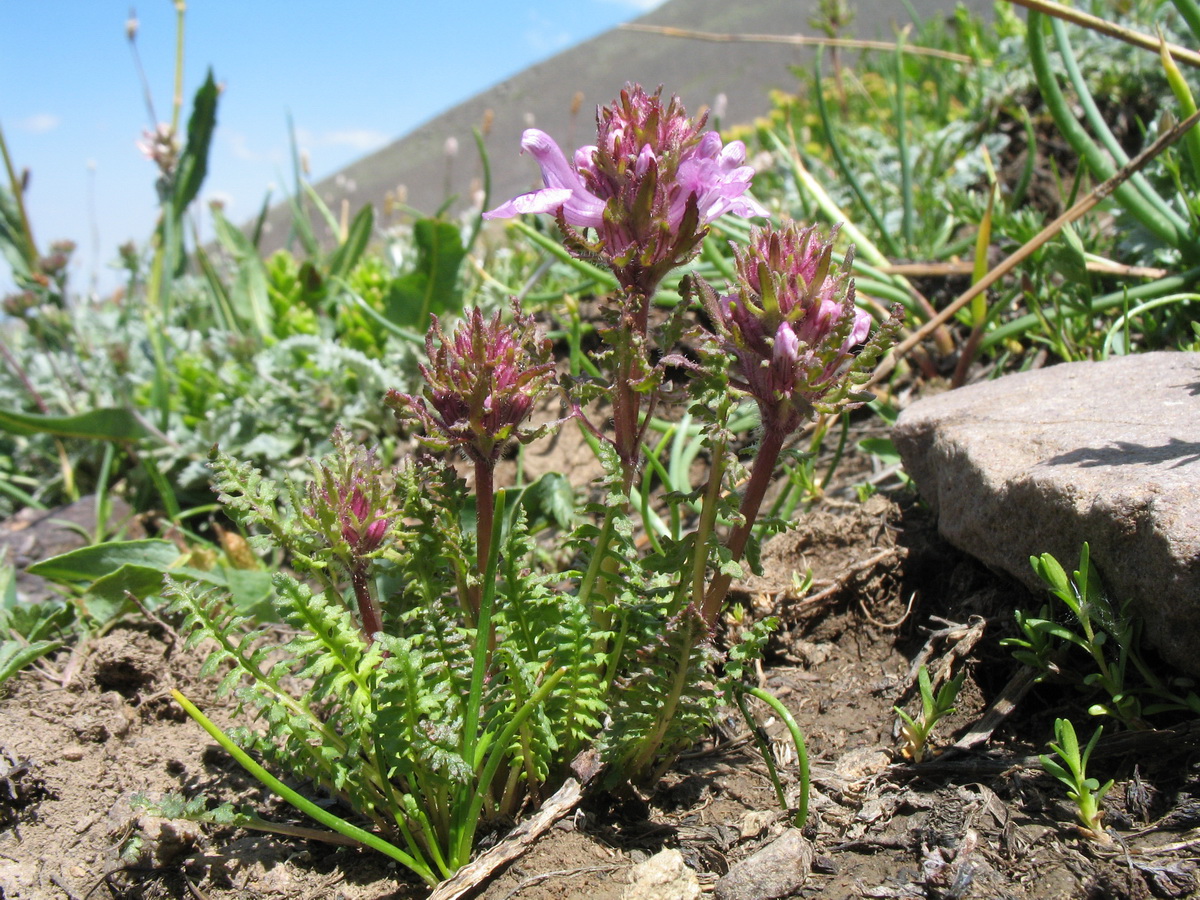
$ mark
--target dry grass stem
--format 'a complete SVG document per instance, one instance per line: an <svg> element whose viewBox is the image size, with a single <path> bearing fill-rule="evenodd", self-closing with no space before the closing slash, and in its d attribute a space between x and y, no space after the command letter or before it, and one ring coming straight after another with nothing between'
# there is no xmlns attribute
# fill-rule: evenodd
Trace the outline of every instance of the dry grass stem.
<svg viewBox="0 0 1200 900"><path fill-rule="evenodd" d="M1044 13L1118 39L1129 44L1158 53L1164 46L1173 58L1194 67L1200 67L1200 53L1176 44L1163 42L1157 37L1147 35L1049 0L1008 0L1013 4Z"/></svg>
<svg viewBox="0 0 1200 900"><path fill-rule="evenodd" d="M898 45L893 42L798 35L712 33L666 26L632 23L627 23L619 26L621 30L658 34L663 36L714 42L772 43L805 46L827 46L836 48L874 50L894 52ZM933 48L924 48L904 43L903 48L905 53L942 59L964 64L975 64L981 61L965 55ZM982 61L986 66L989 61Z"/></svg>
<svg viewBox="0 0 1200 900"><path fill-rule="evenodd" d="M898 360L951 318L958 311L1010 272L1059 232L1066 225L1076 220L1112 194L1118 187L1155 157L1178 140L1200 120L1200 111L1191 115L1163 134L1137 156L1068 209L951 303L895 347L890 355L878 367L870 383L875 384L891 372Z"/></svg>

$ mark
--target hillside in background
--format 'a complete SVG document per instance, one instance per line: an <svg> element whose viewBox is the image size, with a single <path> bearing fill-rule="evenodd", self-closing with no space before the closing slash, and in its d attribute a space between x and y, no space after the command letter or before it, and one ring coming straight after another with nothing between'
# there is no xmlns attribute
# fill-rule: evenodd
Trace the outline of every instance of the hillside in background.
<svg viewBox="0 0 1200 900"><path fill-rule="evenodd" d="M456 209L462 208L480 185L482 169L472 131L485 128L491 169L493 205L540 184L536 163L518 151L522 131L533 124L556 137L567 152L592 139L595 106L611 102L626 82L633 81L679 95L690 113L714 105L719 94L724 94L722 125L746 123L768 111L771 89L792 90L797 82L791 68L809 62L812 48L778 43L716 42L615 29L567 50L484 91L316 185L318 193L336 213L345 207L351 216L367 202L380 208L389 193L426 214L437 210L450 196L457 195ZM817 0L671 0L636 22L725 34L814 34L810 20ZM905 5L897 0L856 0L853 37L888 39L912 19ZM263 246L270 251L287 243L290 213L282 203L271 212ZM911 7L920 18L946 14L956 5L950 0L911 0ZM991 0L966 0L966 6L981 12L991 9ZM457 142L458 154L449 158L445 149L449 138Z"/></svg>

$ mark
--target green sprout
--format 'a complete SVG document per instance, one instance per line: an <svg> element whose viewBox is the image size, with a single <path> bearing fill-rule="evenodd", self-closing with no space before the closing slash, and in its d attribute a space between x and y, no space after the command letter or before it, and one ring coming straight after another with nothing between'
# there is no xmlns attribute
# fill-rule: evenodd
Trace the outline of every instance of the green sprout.
<svg viewBox="0 0 1200 900"><path fill-rule="evenodd" d="M1102 692L1105 698L1089 707L1090 714L1111 716L1133 730L1145 727L1144 715L1173 711L1200 713L1200 697L1188 686L1165 682L1140 655L1140 623L1131 615L1128 602L1120 603L1107 597L1098 572L1091 560L1089 544L1082 544L1079 566L1069 577L1059 562L1049 553L1030 558L1031 564L1049 591L1069 611L1069 620L1059 620L1056 604L1046 603L1035 616L1020 610L1015 613L1021 636L1003 639L1002 645L1012 648L1013 657L1039 671L1039 681L1051 676L1078 681L1080 688ZM1090 659L1087 665L1067 660L1080 660L1082 650Z"/></svg>
<svg viewBox="0 0 1200 900"><path fill-rule="evenodd" d="M1047 755L1039 756L1043 769L1066 786L1068 798L1075 804L1081 833L1100 844L1111 844L1112 840L1102 825L1103 812L1099 805L1114 783L1111 779L1101 786L1097 779L1086 776L1086 767L1091 754L1103 730L1103 726L1098 727L1081 754L1074 727L1069 719L1058 718L1055 722L1055 741L1050 743L1050 747L1061 760L1066 763L1066 768Z"/></svg>
<svg viewBox="0 0 1200 900"><path fill-rule="evenodd" d="M928 670L923 664L918 672L918 684L922 708L919 720L915 719L898 707L892 707L904 723L901 730L905 743L901 751L903 756L919 764L924 758L930 734L939 720L955 711L954 703L965 678L965 672L961 672L954 678L942 685L935 696Z"/></svg>

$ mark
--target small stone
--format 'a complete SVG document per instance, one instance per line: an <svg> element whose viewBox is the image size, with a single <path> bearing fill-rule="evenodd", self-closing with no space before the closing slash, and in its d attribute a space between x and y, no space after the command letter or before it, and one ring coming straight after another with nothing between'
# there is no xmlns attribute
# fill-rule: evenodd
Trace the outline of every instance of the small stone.
<svg viewBox="0 0 1200 900"><path fill-rule="evenodd" d="M695 872L686 865L680 850L671 849L662 851L633 867L631 875L632 880L622 894L622 900L698 900L701 893L699 882Z"/></svg>
<svg viewBox="0 0 1200 900"><path fill-rule="evenodd" d="M760 836L778 817L778 813L773 810L751 810L744 815L738 827L741 840L747 840Z"/></svg>
<svg viewBox="0 0 1200 900"><path fill-rule="evenodd" d="M715 887L715 900L772 900L792 895L804 884L811 869L813 857L812 845L797 828L789 828L777 839L745 860L733 866L728 873L719 879Z"/></svg>
<svg viewBox="0 0 1200 900"><path fill-rule="evenodd" d="M69 745L61 751L61 758L66 761L75 762L82 760L85 754L83 748L78 745Z"/></svg>
<svg viewBox="0 0 1200 900"><path fill-rule="evenodd" d="M850 782L858 782L875 775L887 768L891 761L889 754L885 751L872 747L862 747L847 752L839 757L834 767L836 774Z"/></svg>

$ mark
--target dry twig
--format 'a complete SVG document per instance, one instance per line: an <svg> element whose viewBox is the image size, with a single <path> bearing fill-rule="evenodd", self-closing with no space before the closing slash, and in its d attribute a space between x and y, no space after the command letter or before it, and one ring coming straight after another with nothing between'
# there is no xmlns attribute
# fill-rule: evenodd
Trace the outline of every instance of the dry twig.
<svg viewBox="0 0 1200 900"><path fill-rule="evenodd" d="M1176 44L1161 42L1159 38L1150 36L1078 10L1050 0L1009 0L1010 3L1047 14L1090 29L1138 47L1158 53L1164 45L1168 53L1178 61L1196 67L1200 67L1200 53Z"/></svg>
<svg viewBox="0 0 1200 900"><path fill-rule="evenodd" d="M895 347L886 359L880 363L869 384L876 384L890 373L898 360L951 318L961 309L1011 271L1057 234L1064 226L1076 220L1108 197L1122 184L1168 147L1177 141L1200 120L1200 111L1194 113L1163 134L1128 163L1078 201L1002 262L990 270L985 276Z"/></svg>
<svg viewBox="0 0 1200 900"><path fill-rule="evenodd" d="M776 43L803 46L824 46L847 49L864 49L894 52L898 45L893 42L825 37L802 35L712 33L652 24L627 23L619 26L621 30L658 34L663 36L714 42ZM981 61L968 56L935 48L918 47L905 43L902 50L913 55L927 56L964 64L973 64Z"/></svg>
<svg viewBox="0 0 1200 900"><path fill-rule="evenodd" d="M582 788L579 782L571 778L543 804L538 813L515 828L498 844L461 869L451 878L439 885L429 896L428 900L458 900L476 889L499 869L524 853L534 841L554 823L572 810L582 797Z"/></svg>

